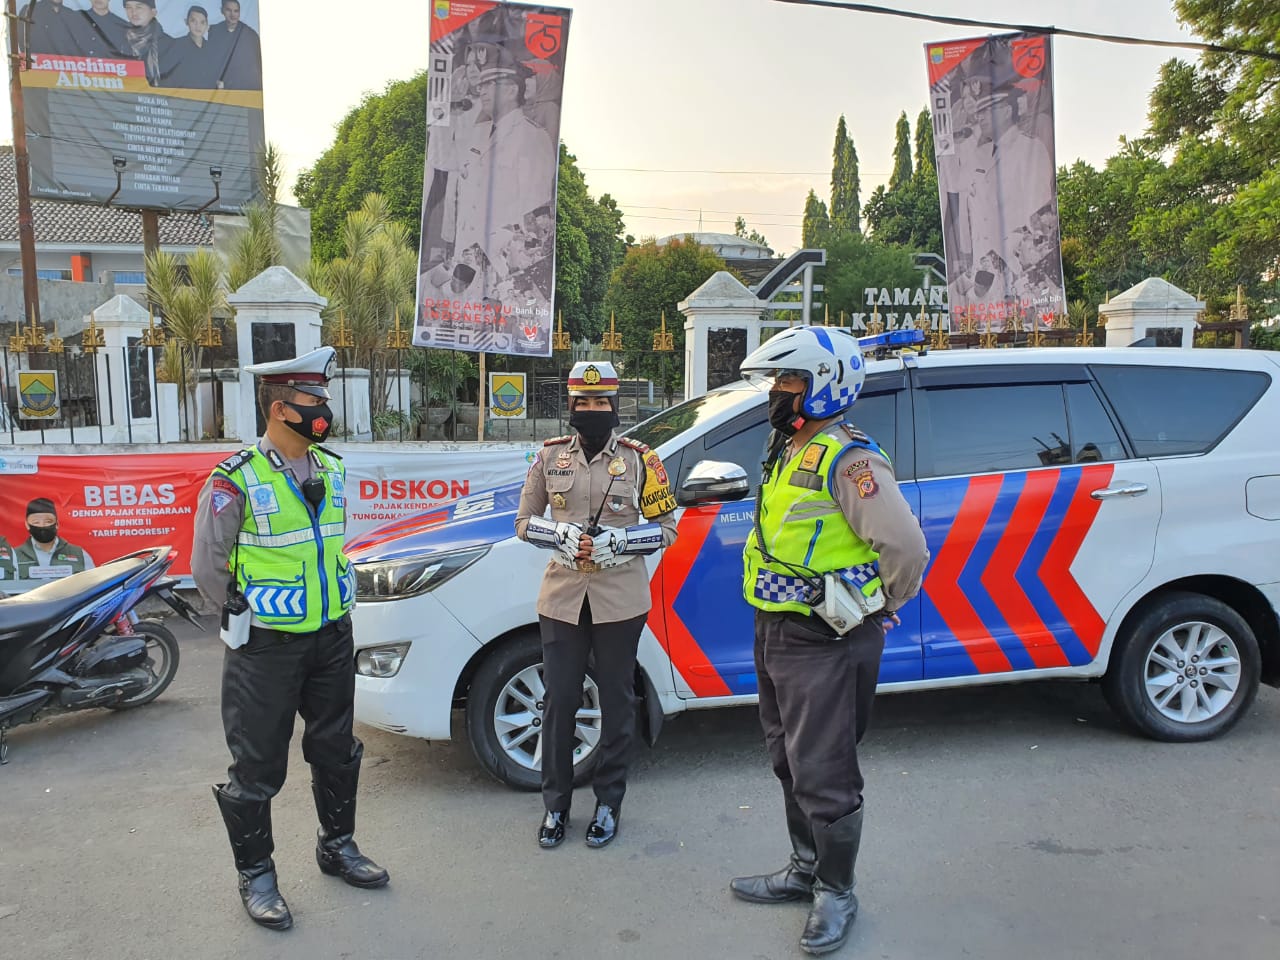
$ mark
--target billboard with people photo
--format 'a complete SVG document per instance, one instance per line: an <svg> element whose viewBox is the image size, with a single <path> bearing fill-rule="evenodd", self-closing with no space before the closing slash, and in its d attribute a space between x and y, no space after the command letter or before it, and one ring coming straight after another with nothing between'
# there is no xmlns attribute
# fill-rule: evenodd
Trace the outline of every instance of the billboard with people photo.
<svg viewBox="0 0 1280 960"><path fill-rule="evenodd" d="M135 208L237 212L258 194L257 168L264 145L262 52L258 26L259 0L32 0L22 7L11 37L18 54L31 168L31 193L35 199L104 203Z"/></svg>

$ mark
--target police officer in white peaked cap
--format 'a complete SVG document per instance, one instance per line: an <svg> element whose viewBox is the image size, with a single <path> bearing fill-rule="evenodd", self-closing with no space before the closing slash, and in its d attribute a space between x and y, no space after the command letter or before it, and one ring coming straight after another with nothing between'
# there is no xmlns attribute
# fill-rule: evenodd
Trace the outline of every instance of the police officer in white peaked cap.
<svg viewBox="0 0 1280 960"><path fill-rule="evenodd" d="M303 755L311 767L313 793L320 824L316 852L319 869L360 888L386 885L388 872L363 855L353 839L358 781L363 747L352 731L355 666L350 610L355 598L355 574L343 552L346 499L344 467L338 454L321 446L333 426L328 387L335 365L335 348L323 347L297 358L245 367L259 378L258 400L267 428L258 443L229 457L216 467L199 495L191 570L201 592L223 607L223 638L226 644L222 684L222 719L232 760L227 781L213 788L231 842L243 905L253 921L273 929L288 929L293 920L276 882L270 803L285 781L289 746L296 714L304 717Z"/></svg>
<svg viewBox="0 0 1280 960"><path fill-rule="evenodd" d="M597 361L575 363L568 381L572 434L546 441L527 474L516 519L518 537L551 553L538 600L546 689L542 731L542 791L546 813L538 828L538 844L545 849L560 845L568 825L574 775L574 743L588 657L594 657L594 678L599 692L602 729L592 781L597 807L583 839L589 847L602 848L616 837L635 725L635 667L638 644L652 602L645 558L676 540L675 502L661 458L644 444L617 435L619 380L611 363Z"/></svg>

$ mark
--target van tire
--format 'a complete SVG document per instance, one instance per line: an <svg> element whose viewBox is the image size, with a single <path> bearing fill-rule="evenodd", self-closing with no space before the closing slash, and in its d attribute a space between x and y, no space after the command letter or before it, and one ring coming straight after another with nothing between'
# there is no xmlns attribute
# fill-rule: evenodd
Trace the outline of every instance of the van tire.
<svg viewBox="0 0 1280 960"><path fill-rule="evenodd" d="M541 677L542 665L541 643L537 633L527 633L497 646L483 660L472 681L467 698L465 715L468 738L478 763L499 781L518 790L535 791L541 789L540 763L535 766L526 752L531 739L522 747L511 749L504 746L495 720L500 698L505 702L504 710L513 710L512 693L524 693L529 689L525 680L532 679L531 671ZM599 757L599 749L593 745L574 761L574 787L588 783ZM584 685L584 699L596 696L592 668L588 666L588 678ZM535 714L540 725L541 711L536 709Z"/></svg>
<svg viewBox="0 0 1280 960"><path fill-rule="evenodd" d="M1172 592L1156 598L1118 638L1102 686L1110 707L1129 727L1153 739L1168 742L1208 741L1228 731L1245 715L1258 692L1262 660L1255 634L1242 616L1222 601L1198 593ZM1182 705L1190 705L1193 719L1188 721L1169 715L1181 712ZM1212 644L1197 655L1198 643ZM1222 686L1223 681L1234 683L1234 690ZM1160 698L1172 698L1162 704Z"/></svg>

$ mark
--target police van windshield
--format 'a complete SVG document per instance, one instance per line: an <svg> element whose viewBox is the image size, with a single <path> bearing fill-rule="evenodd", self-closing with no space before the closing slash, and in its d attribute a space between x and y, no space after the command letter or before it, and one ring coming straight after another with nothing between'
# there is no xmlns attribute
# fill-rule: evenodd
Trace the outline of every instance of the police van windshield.
<svg viewBox="0 0 1280 960"><path fill-rule="evenodd" d="M748 396L758 397L763 403L763 395L760 391L748 388L719 390L694 398L667 410L631 428L623 434L652 447L657 447L679 437L694 428L712 421L724 412L741 408Z"/></svg>

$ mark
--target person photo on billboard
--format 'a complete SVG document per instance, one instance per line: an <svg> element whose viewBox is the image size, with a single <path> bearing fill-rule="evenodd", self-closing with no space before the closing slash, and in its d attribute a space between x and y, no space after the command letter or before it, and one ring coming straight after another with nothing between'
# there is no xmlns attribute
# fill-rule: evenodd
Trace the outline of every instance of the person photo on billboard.
<svg viewBox="0 0 1280 960"><path fill-rule="evenodd" d="M129 21L110 11L110 0L90 0L89 9L81 11L83 32L81 43L81 52L87 56L91 56L112 59L126 56L126 35L130 27Z"/></svg>
<svg viewBox="0 0 1280 960"><path fill-rule="evenodd" d="M231 90L261 90L263 86L261 44L259 34L241 20L241 5L239 0L223 0L221 7L222 21L209 27L209 42L213 56L219 65L220 88Z"/></svg>
<svg viewBox="0 0 1280 960"><path fill-rule="evenodd" d="M31 53L78 54L82 49L82 34L80 20L80 12L66 6L62 0L35 0L19 9L19 19L26 22L23 26L25 37L24 49Z"/></svg>
<svg viewBox="0 0 1280 960"><path fill-rule="evenodd" d="M28 502L26 509L26 524L29 536L14 552L14 562L18 579L27 580L56 579L93 568L95 564L90 556L83 548L73 545L59 535L58 519L55 504L49 498L36 498Z"/></svg>
<svg viewBox="0 0 1280 960"><path fill-rule="evenodd" d="M208 39L209 26L207 9L202 6L192 5L188 10L185 18L188 34L175 40L170 47L169 56L164 71L164 85L168 87L192 89L214 89L218 87L221 63L217 58Z"/></svg>
<svg viewBox="0 0 1280 960"><path fill-rule="evenodd" d="M130 26L125 35L125 55L144 62L147 82L153 86L161 86L163 70L162 65L168 62L173 39L166 34L158 20L155 0L125 0L124 9Z"/></svg>

